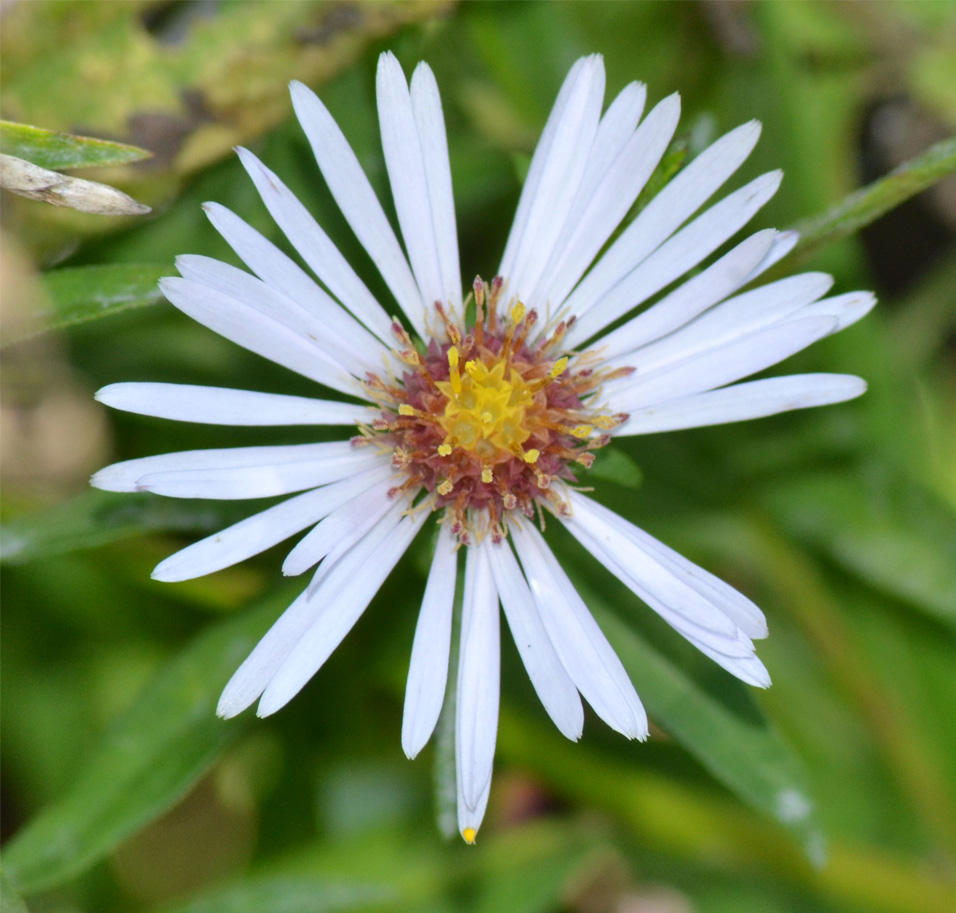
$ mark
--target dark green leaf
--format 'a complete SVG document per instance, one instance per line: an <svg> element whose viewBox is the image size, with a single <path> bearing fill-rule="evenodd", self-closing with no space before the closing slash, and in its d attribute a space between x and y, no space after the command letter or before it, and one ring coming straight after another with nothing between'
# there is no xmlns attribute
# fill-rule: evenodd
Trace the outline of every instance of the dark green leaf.
<svg viewBox="0 0 956 913"><path fill-rule="evenodd" d="M382 904L393 898L393 891L378 885L344 883L317 877L284 876L267 878L250 879L180 905L164 908L162 913L273 913L335 913L365 908L371 904Z"/></svg>
<svg viewBox="0 0 956 913"><path fill-rule="evenodd" d="M0 909L5 913L29 913L28 909L26 905L15 891L6 876L5 871L0 871Z"/></svg>
<svg viewBox="0 0 956 913"><path fill-rule="evenodd" d="M763 500L782 524L800 538L827 552L833 559L868 583L907 601L948 624L956 624L956 519L950 509L925 491L901 478L871 478L862 474L807 477L775 487L766 493Z"/></svg>
<svg viewBox="0 0 956 913"><path fill-rule="evenodd" d="M21 517L4 524L0 532L0 563L22 563L54 555L63 554L98 546L130 536L156 531L209 532L232 523L253 512L247 503L230 507L226 502L182 501L141 493L136 495L90 490L70 500L34 514Z"/></svg>
<svg viewBox="0 0 956 913"><path fill-rule="evenodd" d="M746 687L728 679L721 698L709 692L653 648L614 613L605 610L590 592L586 600L635 684L653 720L691 752L719 780L751 806L773 817L797 835L810 859L822 863L822 837L800 763L779 734L748 695Z"/></svg>
<svg viewBox="0 0 956 913"><path fill-rule="evenodd" d="M135 146L50 130L8 121L0 121L0 149L5 154L15 156L45 168L58 171L66 169L124 164L148 158L153 154L146 150Z"/></svg>
<svg viewBox="0 0 956 913"><path fill-rule="evenodd" d="M287 592L279 591L258 607L208 630L166 665L110 730L66 796L31 821L5 848L5 870L22 894L30 894L62 884L94 865L126 838L173 806L245 727L246 720L221 721L214 713L220 689L254 645L264 628L291 600Z"/></svg>
<svg viewBox="0 0 956 913"><path fill-rule="evenodd" d="M800 232L800 239L794 253L806 258L816 250L857 232L900 204L931 186L944 177L956 171L956 136L935 144L919 156L903 164L884 177L850 194L823 214L799 222L794 228Z"/></svg>

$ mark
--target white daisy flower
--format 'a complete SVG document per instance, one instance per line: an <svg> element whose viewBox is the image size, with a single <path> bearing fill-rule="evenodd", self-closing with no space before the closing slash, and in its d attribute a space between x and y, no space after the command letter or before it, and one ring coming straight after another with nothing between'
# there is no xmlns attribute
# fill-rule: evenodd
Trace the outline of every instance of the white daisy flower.
<svg viewBox="0 0 956 913"><path fill-rule="evenodd" d="M583 730L582 696L606 723L629 738L646 738L646 714L625 670L539 531L544 513L554 515L605 567L700 650L745 682L765 688L770 680L752 641L768 634L764 616L751 601L575 488L575 463L587 467L610 438L735 421L851 399L866 389L857 377L826 373L738 382L861 318L875 303L869 292L826 297L831 277L811 272L740 292L794 246L795 234L760 230L646 308L633 312L705 259L741 228L778 188L780 172L765 174L695 215L750 154L761 130L755 121L734 129L698 156L655 197L598 258L667 149L679 119L679 97L667 97L643 117L645 87L633 82L602 112L605 76L601 56L580 59L569 72L538 143L496 279L476 281L463 299L447 142L437 84L427 64L417 66L409 86L394 55L378 60L377 96L384 154L404 250L348 143L322 102L301 83L291 84L293 104L332 195L405 315L391 318L307 211L271 171L246 149L239 155L270 213L319 282L251 227L218 203L205 206L209 219L252 273L199 255L178 258L179 277L162 280L162 291L176 307L219 334L340 394L335 401L229 389L150 383L114 383L96 395L113 408L170 419L228 425L353 425L342 442L190 451L129 460L96 473L93 485L112 491L148 491L172 497L237 499L295 495L169 557L154 570L155 579L177 582L223 569L308 529L284 562L287 575L317 568L308 587L280 617L227 684L219 703L220 716L233 717L257 700L260 717L276 712L308 682L349 631L430 516L438 521L437 540L412 647L402 733L404 753L414 758L434 731L446 690L459 553L465 552L456 703L458 822L465 841L473 842L485 811L491 782L499 699L499 602L540 701L563 734L576 741Z"/></svg>

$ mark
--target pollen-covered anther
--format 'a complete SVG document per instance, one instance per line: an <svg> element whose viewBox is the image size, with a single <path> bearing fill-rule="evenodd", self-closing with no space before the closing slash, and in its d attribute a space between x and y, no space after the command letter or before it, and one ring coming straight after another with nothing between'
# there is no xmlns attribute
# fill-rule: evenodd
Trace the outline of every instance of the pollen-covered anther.
<svg viewBox="0 0 956 913"><path fill-rule="evenodd" d="M570 429L570 433L575 437L579 439L584 439L590 436L593 431L593 426L585 424L580 424Z"/></svg>
<svg viewBox="0 0 956 913"><path fill-rule="evenodd" d="M453 452L453 448L449 445L444 443L437 447L437 452L440 456L445 457L449 456Z"/></svg>
<svg viewBox="0 0 956 913"><path fill-rule="evenodd" d="M443 480L436 486L436 490L439 495L446 497L452 493L454 487L452 482L447 478Z"/></svg>
<svg viewBox="0 0 956 913"><path fill-rule="evenodd" d="M523 454L523 458L526 463L531 464L536 463L540 456L540 451L533 448L527 451Z"/></svg>
<svg viewBox="0 0 956 913"><path fill-rule="evenodd" d="M481 474L481 478L482 482L486 484L490 484L493 480L493 473L491 468L486 466L482 469Z"/></svg>

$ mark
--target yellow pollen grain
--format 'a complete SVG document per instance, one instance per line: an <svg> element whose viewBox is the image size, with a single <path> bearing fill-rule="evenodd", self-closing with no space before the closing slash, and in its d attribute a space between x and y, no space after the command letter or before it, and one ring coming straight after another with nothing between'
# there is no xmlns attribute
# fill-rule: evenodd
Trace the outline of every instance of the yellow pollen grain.
<svg viewBox="0 0 956 913"><path fill-rule="evenodd" d="M523 458L526 463L531 464L536 463L540 455L540 451L536 449L530 449L523 454Z"/></svg>
<svg viewBox="0 0 956 913"><path fill-rule="evenodd" d="M526 307L520 300L512 307L511 314L512 321L516 324L520 323L526 313Z"/></svg>
<svg viewBox="0 0 956 913"><path fill-rule="evenodd" d="M399 407L399 414L403 416L414 416L416 410L411 406L407 404L401 404Z"/></svg>
<svg viewBox="0 0 956 913"><path fill-rule="evenodd" d="M598 416L593 419L593 424L602 429L607 430L613 429L618 423L612 416Z"/></svg>
<svg viewBox="0 0 956 913"><path fill-rule="evenodd" d="M487 484L491 483L493 479L493 475L492 471L489 467L485 467L482 469L481 476L482 482Z"/></svg>
<svg viewBox="0 0 956 913"><path fill-rule="evenodd" d="M571 429L571 434L575 437L582 439L587 437L592 433L593 429L590 425L582 424Z"/></svg>
<svg viewBox="0 0 956 913"><path fill-rule="evenodd" d="M452 452L452 447L447 444L443 444L438 447L437 451L440 456L445 457L449 456Z"/></svg>
<svg viewBox="0 0 956 913"><path fill-rule="evenodd" d="M475 842L477 833L475 829L470 827L466 828L462 831L462 836L466 843L472 846Z"/></svg>
<svg viewBox="0 0 956 913"><path fill-rule="evenodd" d="M478 374L478 363L474 360L470 360L465 364L465 368L468 374L474 377Z"/></svg>
<svg viewBox="0 0 956 913"><path fill-rule="evenodd" d="M564 372L570 359L566 356L558 360L554 365L550 373L551 378L555 378Z"/></svg>
<svg viewBox="0 0 956 913"><path fill-rule="evenodd" d="M453 491L453 485L451 481L445 478L436 488L437 492L442 496L447 496Z"/></svg>

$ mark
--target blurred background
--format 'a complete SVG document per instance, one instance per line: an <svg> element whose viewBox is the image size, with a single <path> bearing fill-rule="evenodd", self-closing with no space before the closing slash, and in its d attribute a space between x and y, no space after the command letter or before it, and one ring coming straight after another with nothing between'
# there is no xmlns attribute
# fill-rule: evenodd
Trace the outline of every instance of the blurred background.
<svg viewBox="0 0 956 913"><path fill-rule="evenodd" d="M648 106L678 90L684 111L669 161L676 167L737 124L756 117L765 125L759 146L728 188L781 166L784 185L749 228L794 227L955 132L956 6L951 2L386 2L7 2L2 5L3 118L141 146L154 154L143 162L82 171L152 206L151 215L117 218L85 214L3 194L3 765L4 911L214 913L378 910L599 913L953 911L956 903L956 183L944 179L854 236L792 256L782 265L833 272L836 292L874 287L881 305L861 323L791 359L782 372L835 371L862 375L871 389L853 403L730 426L627 439L600 456L588 480L601 500L746 593L765 609L772 634L759 648L775 685L757 694L697 654L578 549L549 527L549 539L617 649L651 715L652 739L628 744L589 715L581 743L567 743L546 719L507 636L503 637L502 704L494 791L476 848L441 835L449 762L430 746L412 763L399 748L404 678L429 555L424 535L331 660L292 703L270 719L216 720L214 702L233 669L303 585L280 576L283 546L215 576L173 585L150 581L150 568L176 549L253 511L249 504L175 501L89 491L88 474L111 461L176 450L317 439L312 431L213 428L106 412L92 392L115 380L172 381L311 395L312 384L222 340L161 301L154 283L186 251L236 261L200 211L203 200L222 202L288 251L231 149L247 144L298 194L384 302L390 298L329 196L289 105L287 82L299 78L321 93L389 209L374 103L375 58L390 48L408 72L424 58L439 78L448 129L464 277L491 276L499 260L530 155L567 68L583 53L604 54L610 98L635 78L648 84Z"/></svg>

